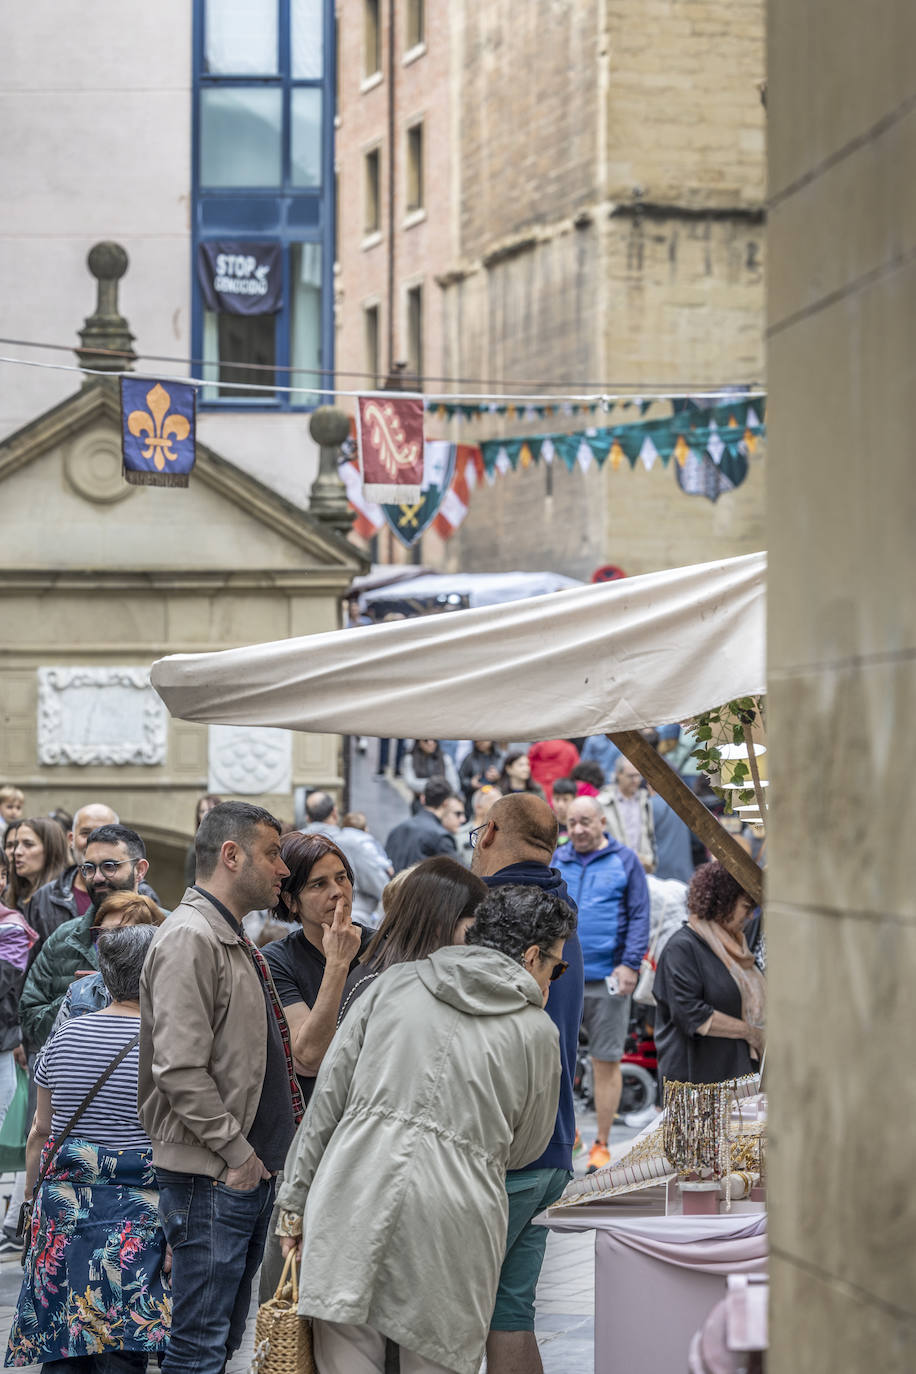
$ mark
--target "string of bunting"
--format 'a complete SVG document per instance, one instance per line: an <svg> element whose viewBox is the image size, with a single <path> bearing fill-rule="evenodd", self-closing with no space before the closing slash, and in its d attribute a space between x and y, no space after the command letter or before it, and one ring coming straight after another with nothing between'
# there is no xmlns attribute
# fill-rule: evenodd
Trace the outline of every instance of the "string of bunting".
<svg viewBox="0 0 916 1374"><path fill-rule="evenodd" d="M508 471L559 458L571 472L577 464L586 471L594 460L600 468L608 461L616 471L626 459L632 470L640 460L648 471L659 460L666 467L673 457L683 469L690 453L706 455L738 485L746 473L746 458L756 450L757 441L764 436L765 401L756 399L701 410L693 406L676 407L672 417L557 434L483 440L480 445L485 473Z"/></svg>
<svg viewBox="0 0 916 1374"><path fill-rule="evenodd" d="M601 467L608 461L616 472L626 460L632 470L639 461L649 471L657 461L666 468L673 458L677 484L685 494L703 496L713 502L745 481L749 459L764 434L765 399L757 397L715 406L674 399L671 417L572 432L486 440L477 445L456 445L429 439L424 440L421 484L406 500L373 502L369 493L380 489L366 484L366 465L360 466L359 443L352 441L340 469L352 508L357 512L356 532L367 539L386 526L406 547L412 547L430 526L445 540L453 535L466 517L472 493L482 479L492 484L500 474L560 458L571 472L577 465L586 472L594 461ZM393 412L388 424L398 419L399 401L394 397L382 407ZM382 489L389 498L398 492L396 484ZM379 433L380 448L387 443L384 424Z"/></svg>

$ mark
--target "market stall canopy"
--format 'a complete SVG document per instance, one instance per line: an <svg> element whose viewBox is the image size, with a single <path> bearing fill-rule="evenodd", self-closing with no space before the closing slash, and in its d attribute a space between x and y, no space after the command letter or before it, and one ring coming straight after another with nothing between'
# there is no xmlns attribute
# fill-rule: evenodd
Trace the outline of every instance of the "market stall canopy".
<svg viewBox="0 0 916 1374"><path fill-rule="evenodd" d="M682 719L734 698L765 690L765 553L581 587L510 603L279 641L216 653L169 656L153 664L152 682L173 716L196 722L273 726L305 731L397 737L543 739L634 729Z"/></svg>

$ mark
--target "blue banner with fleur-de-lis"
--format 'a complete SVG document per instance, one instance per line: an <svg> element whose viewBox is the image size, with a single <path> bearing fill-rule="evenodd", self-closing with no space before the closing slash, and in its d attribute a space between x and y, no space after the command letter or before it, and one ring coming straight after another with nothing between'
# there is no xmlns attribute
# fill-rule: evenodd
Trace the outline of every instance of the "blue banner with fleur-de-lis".
<svg viewBox="0 0 916 1374"><path fill-rule="evenodd" d="M187 486L196 455L196 387L170 378L158 381L123 376L120 380L123 472L126 481L133 485Z"/></svg>

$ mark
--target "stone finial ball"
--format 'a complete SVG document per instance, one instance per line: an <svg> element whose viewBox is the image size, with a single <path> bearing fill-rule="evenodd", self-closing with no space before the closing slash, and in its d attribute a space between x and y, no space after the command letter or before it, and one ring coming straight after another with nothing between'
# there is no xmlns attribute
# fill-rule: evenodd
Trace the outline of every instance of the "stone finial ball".
<svg viewBox="0 0 916 1374"><path fill-rule="evenodd" d="M89 269L92 275L99 280L117 280L124 276L127 270L129 261L127 252L120 244L110 241L103 241L95 245L90 249L87 260Z"/></svg>
<svg viewBox="0 0 916 1374"><path fill-rule="evenodd" d="M350 433L350 416L335 407L322 406L315 409L310 419L309 428L311 436L320 446L333 447L342 445Z"/></svg>

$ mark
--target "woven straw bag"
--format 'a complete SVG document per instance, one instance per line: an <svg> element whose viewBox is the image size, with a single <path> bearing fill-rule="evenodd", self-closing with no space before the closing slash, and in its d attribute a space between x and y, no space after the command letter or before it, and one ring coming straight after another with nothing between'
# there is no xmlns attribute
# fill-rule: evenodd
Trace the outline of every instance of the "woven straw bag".
<svg viewBox="0 0 916 1374"><path fill-rule="evenodd" d="M252 1374L317 1374L313 1358L310 1322L298 1314L298 1282L295 1248L287 1256L274 1297L260 1306L256 1317L254 1354L251 1367Z"/></svg>

